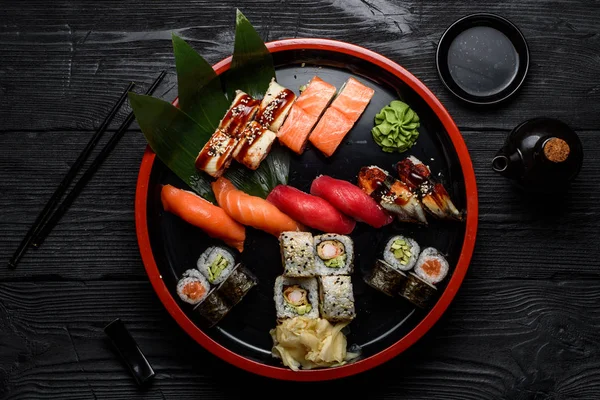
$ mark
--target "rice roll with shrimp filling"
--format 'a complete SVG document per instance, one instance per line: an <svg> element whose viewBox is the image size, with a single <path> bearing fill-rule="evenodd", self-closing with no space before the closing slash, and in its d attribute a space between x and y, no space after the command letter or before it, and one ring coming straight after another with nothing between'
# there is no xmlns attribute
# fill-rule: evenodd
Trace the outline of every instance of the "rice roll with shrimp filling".
<svg viewBox="0 0 600 400"><path fill-rule="evenodd" d="M318 291L317 278L293 278L282 276L276 278L274 289L274 298L276 306L277 319L293 318L299 316L310 318L319 318Z"/></svg>
<svg viewBox="0 0 600 400"><path fill-rule="evenodd" d="M225 248L217 246L211 246L201 254L197 262L197 268L207 279L212 285L218 285L228 277L235 265L235 260L233 255Z"/></svg>
<svg viewBox="0 0 600 400"><path fill-rule="evenodd" d="M284 267L284 271L283 275L289 277L314 277L316 273L314 260L313 237L311 233L307 232L286 231L281 234L279 238L282 261Z"/></svg>
<svg viewBox="0 0 600 400"><path fill-rule="evenodd" d="M401 289L399 294L419 308L428 308L432 303L436 295L437 291L436 287L430 283L422 279L413 272L412 271L408 273L408 278L405 284Z"/></svg>
<svg viewBox="0 0 600 400"><path fill-rule="evenodd" d="M205 299L210 289L210 285L206 278L197 270L191 269L184 272L178 282L176 289L178 295L181 300L192 305L196 305Z"/></svg>
<svg viewBox="0 0 600 400"><path fill-rule="evenodd" d="M353 273L354 252L352 239L348 236L336 234L324 234L314 237L315 253L315 258L316 270L318 275L349 275Z"/></svg>
<svg viewBox="0 0 600 400"><path fill-rule="evenodd" d="M255 275L242 264L239 262L218 288L219 294L225 297L232 306L240 302L243 298L252 288L258 284L258 280Z"/></svg>
<svg viewBox="0 0 600 400"><path fill-rule="evenodd" d="M414 270L415 274L424 280L434 285L442 281L447 276L449 268L447 260L441 255L437 249L430 247L423 250L416 263Z"/></svg>
<svg viewBox="0 0 600 400"><path fill-rule="evenodd" d="M401 235L398 235L391 238L386 245L383 253L383 257L386 262L395 269L401 271L407 271L413 268L417 261L420 251L420 247L415 240Z"/></svg>
<svg viewBox="0 0 600 400"><path fill-rule="evenodd" d="M204 299L204 300L194 307L193 312L195 315L199 316L211 327L219 323L232 308L233 306L227 299L218 292L217 288L213 288Z"/></svg>
<svg viewBox="0 0 600 400"><path fill-rule="evenodd" d="M344 275L336 276L322 276L318 278L319 282L319 305L322 318L326 319L331 322L346 321L354 319L356 315L354 301L353 288L350 276Z"/></svg>
<svg viewBox="0 0 600 400"><path fill-rule="evenodd" d="M378 259L369 273L364 278L365 283L377 290L390 297L396 297L401 291L407 280L407 275L403 272L393 267L385 261Z"/></svg>

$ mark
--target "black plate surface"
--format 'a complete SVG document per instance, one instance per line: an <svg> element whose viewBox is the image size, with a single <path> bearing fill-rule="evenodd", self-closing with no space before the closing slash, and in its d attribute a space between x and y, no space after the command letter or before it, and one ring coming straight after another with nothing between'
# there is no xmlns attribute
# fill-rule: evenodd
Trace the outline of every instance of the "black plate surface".
<svg viewBox="0 0 600 400"><path fill-rule="evenodd" d="M458 208L465 208L465 190L461 166L451 141L441 123L433 111L417 94L398 78L376 66L353 56L319 50L288 50L274 54L278 82L298 93L298 88L316 75L339 88L349 76L353 76L375 89L375 95L361 118L332 157L326 158L310 146L301 156L294 155L291 162L289 184L307 192L312 181L317 175L323 174L355 183L360 166L377 165L393 173L394 163L409 155L414 155L428 164L445 185ZM412 236L423 246L434 246L446 255L453 270L460 254L464 238L465 224L436 222L432 218L427 228L397 222L378 230L359 223L351 236L355 243L356 255L355 273L352 278L356 301L357 317L348 327L347 334L349 346L361 346L363 357L372 355L392 345L418 324L425 314L403 299L391 299L371 288L363 282L362 276L371 266L389 237L398 233ZM275 326L276 317L273 296L274 280L282 271L277 238L248 227L245 250L239 259L258 276L260 283L216 327L208 329L199 324L200 328L213 339L225 347L245 357L270 365L280 365L280 361L270 356L272 342L268 331ZM157 159L151 172L147 208L148 227L153 254L163 279L175 299L179 301L175 290L178 277L187 269L195 267L197 259L204 249L211 245L220 243L211 239L200 230L186 223L175 216L164 212L160 200L160 189L162 184L171 184L183 188L187 187ZM415 146L409 151L400 155L384 153L374 142L370 134L375 114L393 99L400 99L408 103L421 118L420 136ZM181 307L192 318L186 303L180 302ZM440 294L446 287L443 283L438 286Z"/></svg>

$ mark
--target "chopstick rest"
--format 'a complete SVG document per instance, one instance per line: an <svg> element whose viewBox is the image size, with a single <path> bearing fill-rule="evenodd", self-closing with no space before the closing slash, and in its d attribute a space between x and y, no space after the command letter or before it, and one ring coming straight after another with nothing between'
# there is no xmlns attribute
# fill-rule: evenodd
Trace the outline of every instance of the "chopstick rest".
<svg viewBox="0 0 600 400"><path fill-rule="evenodd" d="M135 340L130 333L123 322L118 318L105 326L104 330L105 334L109 337L112 344L118 353L123 362L125 363L132 374L138 386L144 386L154 378L155 373L152 367Z"/></svg>

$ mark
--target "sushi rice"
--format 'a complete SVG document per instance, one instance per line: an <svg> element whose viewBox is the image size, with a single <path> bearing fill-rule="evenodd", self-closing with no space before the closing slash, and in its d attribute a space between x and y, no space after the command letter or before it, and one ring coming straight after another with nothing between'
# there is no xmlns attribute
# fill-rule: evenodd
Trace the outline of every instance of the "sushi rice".
<svg viewBox="0 0 600 400"><path fill-rule="evenodd" d="M202 253L197 262L197 268L212 285L217 285L224 281L229 275L235 266L235 260L233 255L223 247L213 246L210 247Z"/></svg>
<svg viewBox="0 0 600 400"><path fill-rule="evenodd" d="M336 234L325 234L314 237L315 267L318 275L348 275L353 273L354 254L353 243L352 239L348 236Z"/></svg>
<svg viewBox="0 0 600 400"><path fill-rule="evenodd" d="M197 270L193 269L189 269L183 273L177 285L176 289L177 293L181 300L189 304L196 305L203 301L207 296L210 290L210 285L206 278Z"/></svg>
<svg viewBox="0 0 600 400"><path fill-rule="evenodd" d="M441 255L437 249L430 247L423 250L416 263L414 271L417 276L429 283L434 285L442 281L447 276L449 269L448 261Z"/></svg>
<svg viewBox="0 0 600 400"><path fill-rule="evenodd" d="M293 278L282 276L276 278L274 289L274 298L276 306L277 319L291 318L301 316L308 318L319 318L318 291L318 284L316 278Z"/></svg>
<svg viewBox="0 0 600 400"><path fill-rule="evenodd" d="M393 236L387 243L383 255L384 259L390 266L399 271L407 271L413 268L417 261L420 251L420 247L415 240L401 235Z"/></svg>
<svg viewBox="0 0 600 400"><path fill-rule="evenodd" d="M321 316L331 322L346 321L354 319L356 315L354 301L353 288L350 276L321 276L319 279L319 295Z"/></svg>
<svg viewBox="0 0 600 400"><path fill-rule="evenodd" d="M283 275L289 277L314 277L316 273L314 261L313 238L312 234L308 232L301 232L287 231L282 233L279 237L281 254L284 271Z"/></svg>

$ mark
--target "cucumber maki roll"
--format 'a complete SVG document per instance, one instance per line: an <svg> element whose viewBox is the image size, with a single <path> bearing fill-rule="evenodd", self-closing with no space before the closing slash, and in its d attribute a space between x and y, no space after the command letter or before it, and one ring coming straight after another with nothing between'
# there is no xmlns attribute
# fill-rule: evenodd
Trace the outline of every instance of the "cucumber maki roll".
<svg viewBox="0 0 600 400"><path fill-rule="evenodd" d="M393 297L397 296L401 291L407 280L407 276L405 273L394 268L389 264L383 260L377 259L369 274L364 277L364 281L370 286L388 296Z"/></svg>
<svg viewBox="0 0 600 400"><path fill-rule="evenodd" d="M447 260L435 248L429 247L424 249L417 261L414 271L420 278L434 285L442 281L447 276L449 268Z"/></svg>
<svg viewBox="0 0 600 400"><path fill-rule="evenodd" d="M347 321L354 319L356 315L354 301L353 288L350 276L339 276L323 276L319 277L319 305L321 313L321 317L330 321L330 322Z"/></svg>
<svg viewBox="0 0 600 400"><path fill-rule="evenodd" d="M436 296L437 290L432 284L422 279L413 272L409 272L407 281L400 291L400 295L415 305L420 308L428 308L432 303L435 296Z"/></svg>
<svg viewBox="0 0 600 400"><path fill-rule="evenodd" d="M315 253L315 262L318 275L349 275L353 273L353 265L354 257L353 242L351 238L345 235L333 234L325 234L314 237Z"/></svg>
<svg viewBox="0 0 600 400"><path fill-rule="evenodd" d="M417 242L411 238L399 235L392 237L387 243L383 255L384 260L395 269L401 271L407 271L413 268L419 256L420 248Z"/></svg>
<svg viewBox="0 0 600 400"><path fill-rule="evenodd" d="M243 298L253 287L257 285L258 280L242 263L236 265L232 272L229 275L221 284L218 288L218 292L228 300L233 306L240 302Z"/></svg>
<svg viewBox="0 0 600 400"><path fill-rule="evenodd" d="M311 318L319 318L318 295L318 287L316 278L291 278L283 276L276 277L274 292L274 298L276 306L277 318L282 319L300 316Z"/></svg>
<svg viewBox="0 0 600 400"><path fill-rule="evenodd" d="M197 262L197 268L206 278L212 285L218 285L226 279L235 266L234 256L230 252L224 248L216 246L210 247L202 253Z"/></svg>
<svg viewBox="0 0 600 400"><path fill-rule="evenodd" d="M226 298L219 293L216 288L213 288L204 299L204 300L195 306L193 310L194 314L202 317L209 327L212 327L220 322L225 316L232 309L233 305L228 302Z"/></svg>
<svg viewBox="0 0 600 400"><path fill-rule="evenodd" d="M210 285L204 276L199 271L191 269L184 272L178 282L176 289L177 293L181 300L189 304L196 305L205 299L210 289Z"/></svg>
<svg viewBox="0 0 600 400"><path fill-rule="evenodd" d="M284 271L283 275L289 277L314 277L316 273L314 261L313 238L312 234L308 232L290 232L283 232L279 237L282 262L284 266Z"/></svg>

